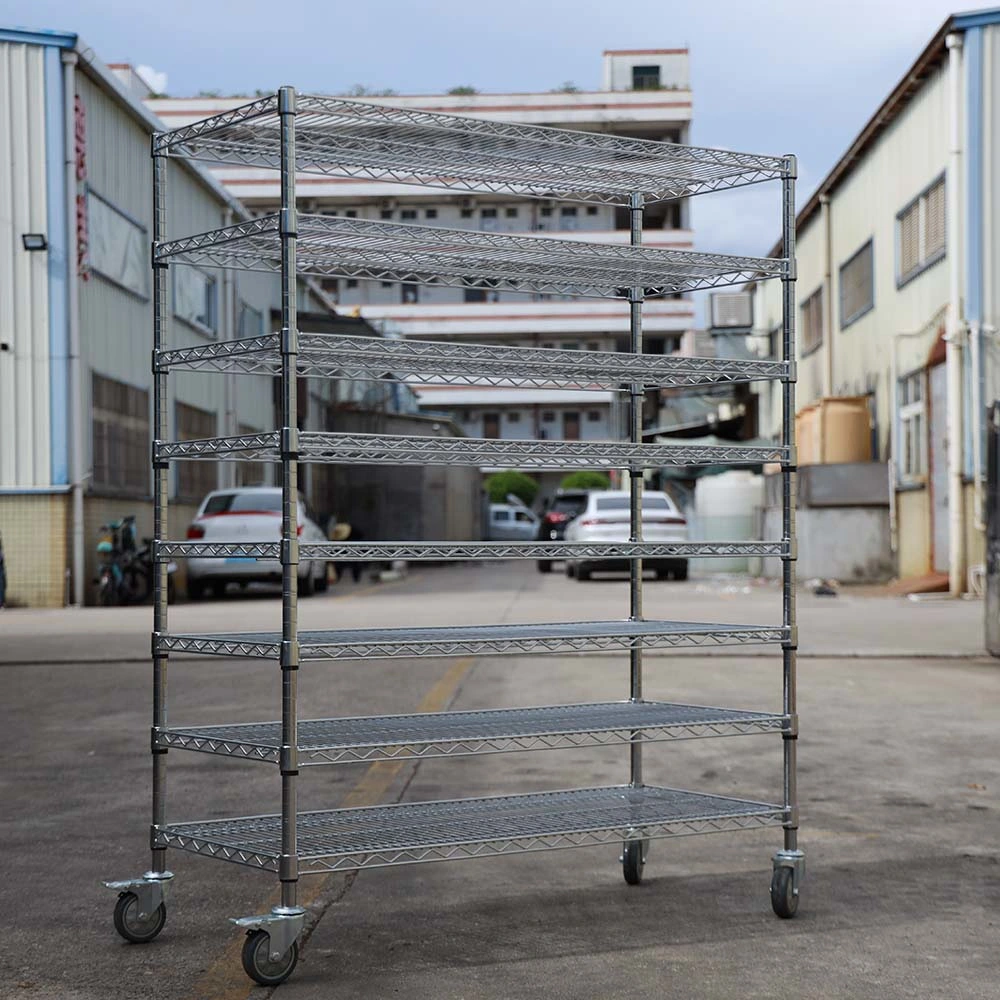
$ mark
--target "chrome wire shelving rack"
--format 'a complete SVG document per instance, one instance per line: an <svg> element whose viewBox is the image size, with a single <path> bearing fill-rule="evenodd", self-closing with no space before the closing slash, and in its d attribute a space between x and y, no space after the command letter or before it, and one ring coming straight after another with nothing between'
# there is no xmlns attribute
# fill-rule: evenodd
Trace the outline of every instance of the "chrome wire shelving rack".
<svg viewBox="0 0 1000 1000"><path fill-rule="evenodd" d="M625 881L640 882L651 838L778 826L785 841L772 863L771 904L781 918L795 915L805 865L797 834L794 386L794 156L771 157L430 113L297 93L288 88L239 108L153 138L154 583L151 868L140 877L107 884L119 892L114 925L128 941L150 941L166 920L167 849L175 848L273 872L280 878L280 903L269 913L235 920L248 933L242 965L258 983L274 986L293 972L304 918L296 883L305 874L613 843L621 845ZM505 465L531 469L624 469L630 480L630 539L624 543L412 541L298 543L297 530L298 465L302 462ZM429 627L298 629L299 560L490 559L629 560L629 616L622 620ZM392 340L298 332L295 283L301 274L627 299L632 341L628 352L593 352ZM441 656L619 651L629 652L629 697L617 702L364 718L298 719L298 669L303 662ZM308 377L619 390L629 397L628 442L507 441L298 431L296 381ZM305 766L615 745L629 747L629 781L608 787L311 812L297 810L298 773ZM630 243L626 246L305 215L295 210L298 172L426 185L438 188L614 204L630 212ZM641 500L644 469L666 465L756 465L779 463L783 479L782 538L762 541L647 542L642 539ZM774 278L784 285L781 359L680 358L643 355L642 304L646 297ZM742 555L777 557L783 565L782 623L758 625L648 620L642 610L642 559ZM281 465L282 540L278 542L172 541L167 535L168 471L174 460L272 461ZM647 203L769 181L782 186L783 250L779 259L642 248L642 211ZM203 634L170 632L167 616L167 562L187 557L279 559L282 567L281 631ZM198 264L270 271L281 276L282 326L277 334L179 349L168 345L167 268ZM647 388L711 386L762 380L782 383L782 439L773 446L643 444L640 407ZM783 666L782 709L775 713L650 701L643 698L643 650L749 644L780 646ZM649 785L643 781L643 746L650 742L779 732L783 745L783 801L771 803ZM166 665L171 652L275 659L282 673L280 720L192 727L167 725ZM281 212L203 234L165 238L166 161L172 156L279 169ZM276 376L281 388L281 425L272 432L176 442L168 439L167 380L173 370ZM278 766L282 795L280 814L193 822L168 822L166 807L167 752L182 749Z"/></svg>

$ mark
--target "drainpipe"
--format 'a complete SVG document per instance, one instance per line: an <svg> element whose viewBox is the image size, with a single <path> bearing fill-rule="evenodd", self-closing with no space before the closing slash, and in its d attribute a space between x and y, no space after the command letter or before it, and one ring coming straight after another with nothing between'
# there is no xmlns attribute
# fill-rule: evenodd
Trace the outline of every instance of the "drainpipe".
<svg viewBox="0 0 1000 1000"><path fill-rule="evenodd" d="M823 272L824 292L824 313L825 341L823 383L823 397L833 396L834 328L833 322L834 314L833 306L832 261L832 230L830 196L824 193L820 195L820 200L823 231L823 240L824 268ZM825 436L821 437L821 448ZM820 460L825 460L822 454Z"/></svg>
<svg viewBox="0 0 1000 1000"><path fill-rule="evenodd" d="M77 188L75 153L75 73L77 54L73 51L62 51L65 146L65 187L67 230L67 302L69 345L68 417L70 424L71 538L72 606L82 608L85 582L85 551L83 494L84 482L84 429L79 312L79 289L76 192Z"/></svg>
<svg viewBox="0 0 1000 1000"><path fill-rule="evenodd" d="M946 345L948 471L949 539L949 593L958 597L964 590L966 574L965 521L963 490L963 385L962 372L964 329L961 300L961 209L960 186L962 150L961 143L961 80L963 40L961 34L951 33L946 39L949 57L950 142L947 181L947 200L949 280L949 300Z"/></svg>

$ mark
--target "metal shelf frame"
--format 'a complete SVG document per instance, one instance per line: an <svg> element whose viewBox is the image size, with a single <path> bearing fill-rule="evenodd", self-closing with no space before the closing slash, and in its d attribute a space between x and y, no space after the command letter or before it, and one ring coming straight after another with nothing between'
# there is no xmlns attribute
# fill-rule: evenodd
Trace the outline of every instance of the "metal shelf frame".
<svg viewBox="0 0 1000 1000"><path fill-rule="evenodd" d="M638 731L646 742L756 734L787 730L790 720L779 715L712 707L650 702L619 702L375 717L299 720L300 766L406 759L417 759L625 744L630 743ZM158 746L191 750L274 764L280 763L280 727L275 721L166 729L153 735Z"/></svg>
<svg viewBox="0 0 1000 1000"><path fill-rule="evenodd" d="M781 917L794 914L805 861L798 844L795 458L795 160L490 121L300 94L286 86L276 94L187 127L153 135L153 410L154 558L151 866L141 877L107 885L133 899L140 919L159 912L168 882L167 849L185 850L277 873L281 898L270 914L235 921L270 936L270 962L292 955L306 913L297 900L301 874L622 842L625 879L637 882L650 838L781 826L784 846L773 856L772 905ZM532 469L619 468L629 477L630 538L626 543L402 541L298 544L298 471L300 462L425 464L452 463ZM298 621L299 560L576 558L629 560L629 616L622 620L438 627L301 630ZM299 334L296 279L302 273L625 298L631 339L628 352L603 353ZM300 665L313 660L628 651L628 698L620 702L370 718L298 720ZM613 389L629 396L628 441L511 441L298 431L297 380L299 376ZM585 747L628 746L630 780L622 786L300 813L297 795L300 768L313 765ZM629 211L630 243L621 246L298 215L295 180L300 172L620 205ZM644 469L664 465L758 465L777 462L782 474L782 528L780 540L652 543L642 538L641 501ZM766 278L782 281L781 359L658 358L643 354L642 307L647 297ZM281 542L216 543L168 539L169 463L193 458L279 462L282 493ZM643 611L643 558L735 555L768 556L782 560L781 622L760 625L646 620ZM642 212L649 202L766 182L782 184L782 257L754 258L642 248ZM769 643L781 647L783 687L780 712L757 712L647 701L643 694L643 651L647 649ZM277 560L282 568L281 625L276 631L214 634L169 631L167 562L173 558L231 556ZM780 441L770 446L643 444L641 410L647 388L710 385L759 380L781 382L783 428ZM168 268L201 264L262 269L281 275L281 330L271 335L178 349L169 344ZM782 800L778 804L658 787L643 781L644 743L756 733L780 733L783 749ZM167 726L167 667L172 653L273 659L281 671L281 718L264 723L177 727ZM282 207L277 214L208 233L167 240L166 161L175 156L280 169ZM280 382L280 426L272 432L185 442L169 440L167 377L175 370L272 375ZM174 748L278 765L281 789L281 814L187 823L167 822L167 754Z"/></svg>
<svg viewBox="0 0 1000 1000"><path fill-rule="evenodd" d="M460 343L429 342L309 333L300 333L297 373L301 376L374 380L399 380L408 378L419 383L452 385L531 386L546 388L618 388L629 382L641 382L646 388L703 386L788 379L791 366L780 360L699 358L574 350L526 348ZM154 364L158 371L176 369L208 372L280 375L280 336L272 335L157 352Z"/></svg>
<svg viewBox="0 0 1000 1000"><path fill-rule="evenodd" d="M650 202L794 177L795 166L793 157L776 157L465 117L301 93L296 99L298 144L290 164L285 160L279 95L266 97L224 113L153 137L153 156L176 156L222 163L282 169L293 166L297 172L400 182L463 191L498 193L624 205L637 193Z"/></svg>
<svg viewBox="0 0 1000 1000"><path fill-rule="evenodd" d="M785 260L613 245L532 235L515 235L300 213L296 225L298 274L324 278L364 279L533 293L620 298L628 298L630 287L641 286L647 296L661 296L740 284L752 280L783 276L789 267ZM158 262L281 272L281 215L275 213L202 234L160 244L153 253Z"/></svg>

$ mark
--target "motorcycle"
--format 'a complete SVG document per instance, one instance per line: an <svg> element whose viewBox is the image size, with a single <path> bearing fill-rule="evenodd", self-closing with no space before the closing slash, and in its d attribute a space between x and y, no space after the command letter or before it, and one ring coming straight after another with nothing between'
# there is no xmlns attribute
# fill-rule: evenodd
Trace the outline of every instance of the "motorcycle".
<svg viewBox="0 0 1000 1000"><path fill-rule="evenodd" d="M118 521L101 526L97 547L100 560L96 581L98 588L98 602L103 606L138 604L145 602L153 593L154 573L151 539L145 538L141 547L137 543L135 516L129 515ZM173 575L177 569L175 561L167 564L167 599L170 604L176 599Z"/></svg>

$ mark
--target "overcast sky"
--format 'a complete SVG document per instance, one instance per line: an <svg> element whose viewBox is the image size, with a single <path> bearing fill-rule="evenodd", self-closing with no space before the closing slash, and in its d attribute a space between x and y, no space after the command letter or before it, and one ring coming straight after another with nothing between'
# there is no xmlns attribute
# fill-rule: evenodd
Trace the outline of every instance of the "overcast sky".
<svg viewBox="0 0 1000 1000"><path fill-rule="evenodd" d="M290 83L304 90L342 92L357 84L404 93L434 93L465 84L486 92L545 91L571 80L580 89L598 89L603 49L690 47L694 106L693 142L769 154L796 153L800 162L799 204L805 200L948 15L957 9L945 0L645 0L507 0L485 3L474 0L196 0L0 0L0 23L75 31L106 61L149 65L167 76L166 91L178 97L209 91L238 95ZM699 249L766 254L779 233L775 184L745 191L694 198L693 218Z"/></svg>

